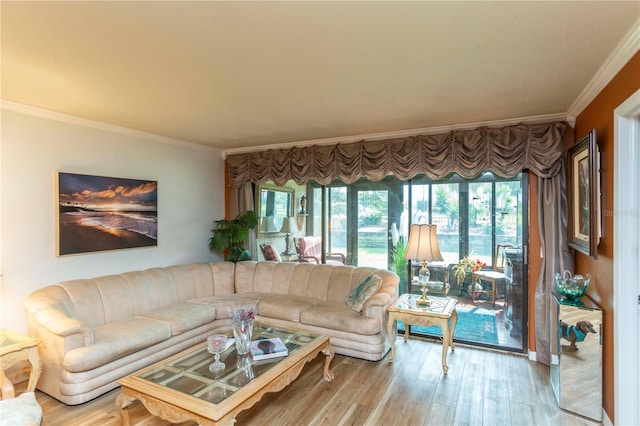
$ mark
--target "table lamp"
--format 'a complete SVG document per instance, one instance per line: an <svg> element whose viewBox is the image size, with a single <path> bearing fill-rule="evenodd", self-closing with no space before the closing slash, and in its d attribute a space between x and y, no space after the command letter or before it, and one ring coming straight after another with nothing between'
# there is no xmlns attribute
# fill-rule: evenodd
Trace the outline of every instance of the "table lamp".
<svg viewBox="0 0 640 426"><path fill-rule="evenodd" d="M291 234L295 232L296 228L295 222L293 217L284 217L282 225L280 232L285 234L286 250L280 255L288 256L292 256L297 253L291 251L290 246L290 238Z"/></svg>
<svg viewBox="0 0 640 426"><path fill-rule="evenodd" d="M416 302L417 305L430 306L430 302L426 295L428 290L427 285L431 274L427 268L428 261L442 261L443 259L439 249L437 237L437 225L419 224L412 224L410 230L407 248L404 258L410 260L418 260L421 264L421 268L419 272L419 281L421 286L422 296Z"/></svg>

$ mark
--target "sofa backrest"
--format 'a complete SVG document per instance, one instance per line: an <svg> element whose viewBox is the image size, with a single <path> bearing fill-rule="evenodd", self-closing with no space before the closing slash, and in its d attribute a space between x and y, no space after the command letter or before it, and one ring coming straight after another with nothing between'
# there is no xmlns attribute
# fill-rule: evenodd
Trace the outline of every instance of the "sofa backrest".
<svg viewBox="0 0 640 426"><path fill-rule="evenodd" d="M35 318L47 318L68 317L76 319L91 327L121 320L171 304L195 298L237 293L260 292L308 297L324 301L344 301L352 288L374 272L382 278L381 292L387 293L395 300L398 290L398 276L390 271L368 267L320 265L306 263L246 261L235 264L230 262L197 263L136 271L88 279L71 280L37 290L25 298L25 309Z"/></svg>
<svg viewBox="0 0 640 426"><path fill-rule="evenodd" d="M267 262L245 261L236 264L235 277L235 289L237 293L247 293L252 292L282 294L313 298L324 301L345 301L351 289L373 273L380 276L383 282L379 291L388 293L394 300L397 296L399 279L396 274L387 270L370 267L339 266L318 264L287 262Z"/></svg>
<svg viewBox="0 0 640 426"><path fill-rule="evenodd" d="M81 321L89 326L96 326L124 319L174 303L198 297L228 294L234 292L234 264L230 262L216 262L212 263L198 263L128 272L122 274L67 281L40 289L28 296L25 302L26 309L32 314L37 315L38 310L56 310L63 314Z"/></svg>

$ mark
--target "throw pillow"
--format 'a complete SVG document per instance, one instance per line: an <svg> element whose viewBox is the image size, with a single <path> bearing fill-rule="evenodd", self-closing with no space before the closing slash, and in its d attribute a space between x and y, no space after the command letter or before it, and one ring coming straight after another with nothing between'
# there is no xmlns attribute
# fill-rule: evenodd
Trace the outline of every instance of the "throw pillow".
<svg viewBox="0 0 640 426"><path fill-rule="evenodd" d="M345 302L354 312L361 312L364 304L371 296L377 292L381 285L382 280L380 276L374 274L367 277L351 290L348 297Z"/></svg>
<svg viewBox="0 0 640 426"><path fill-rule="evenodd" d="M281 258L274 245L270 243L267 243L264 248L264 252L266 260L271 261L282 262Z"/></svg>

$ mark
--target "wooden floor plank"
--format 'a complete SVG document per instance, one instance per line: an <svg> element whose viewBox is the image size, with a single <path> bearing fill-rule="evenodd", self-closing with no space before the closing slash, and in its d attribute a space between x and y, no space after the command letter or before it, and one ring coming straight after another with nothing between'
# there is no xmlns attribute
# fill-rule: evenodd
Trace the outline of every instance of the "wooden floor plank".
<svg viewBox="0 0 640 426"><path fill-rule="evenodd" d="M455 424L455 417L456 407L452 405L445 405L434 403L432 403L429 408L428 412L423 425L428 426L434 425L443 426L451 426ZM411 425L410 423L406 423L407 426Z"/></svg>
<svg viewBox="0 0 640 426"><path fill-rule="evenodd" d="M457 347L455 352L448 355L450 371L447 375L442 374L441 359L441 344L411 338L406 344L399 338L396 350L397 357L392 364L385 358L378 363L337 355L331 364L336 378L330 384L322 380L323 357L319 357L305 366L300 376L291 384L279 392L265 395L261 401L237 417L237 425L364 425L368 426L389 425L407 426L422 425L545 425L593 426L599 424L559 409L549 383L549 369L522 356L462 346ZM114 403L120 389L116 389L100 397L79 406L67 406L39 391L35 394L44 411L43 426L121 425L122 421ZM135 402L128 408L133 425L166 426L170 424L150 414L142 404ZM17 391L24 390L26 383L15 386ZM194 426L193 422L186 422L181 426Z"/></svg>
<svg viewBox="0 0 640 426"><path fill-rule="evenodd" d="M399 415L403 412L403 408L406 404L416 380L415 376L410 369L402 369L397 373L382 397L376 408L368 420L371 424L381 424L389 425L394 424Z"/></svg>
<svg viewBox="0 0 640 426"><path fill-rule="evenodd" d="M433 396L436 390L436 383L416 379L407 396L407 400L404 406L400 408L400 413L395 422L396 425L419 425L424 424L428 416L432 406Z"/></svg>
<svg viewBox="0 0 640 426"><path fill-rule="evenodd" d="M510 417L510 404L508 399L503 397L504 387L504 382L498 379L492 378L484 380L483 403L483 418L495 418L496 420L495 426L503 425L507 425L511 424Z"/></svg>

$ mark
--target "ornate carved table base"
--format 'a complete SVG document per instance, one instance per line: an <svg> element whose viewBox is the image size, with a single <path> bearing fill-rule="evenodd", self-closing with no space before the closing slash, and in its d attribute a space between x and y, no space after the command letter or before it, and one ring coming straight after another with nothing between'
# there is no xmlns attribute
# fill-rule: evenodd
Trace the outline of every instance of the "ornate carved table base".
<svg viewBox="0 0 640 426"><path fill-rule="evenodd" d="M4 371L20 361L28 361L31 365L30 375L26 392L31 392L35 391L36 385L41 373L42 368L38 353L38 346L40 339L22 335L4 330L0 330L0 357L2 373L0 376L0 385L2 388L2 399L10 398L15 396L12 383L4 376Z"/></svg>
<svg viewBox="0 0 640 426"><path fill-rule="evenodd" d="M261 399L268 392L278 392L295 380L300 374L305 364L316 358L320 352L326 357L322 376L327 383L333 380L334 374L330 369L330 364L334 357L334 352L328 336L323 336L319 342L301 353L307 353L300 357L297 353L284 358L269 371L273 370L273 374L266 374L256 378L241 388L234 394L217 404L210 403L191 395L170 389L137 377L138 373L120 380L121 392L115 403L121 414L125 426L131 425L127 407L135 400L139 400L150 413L174 423L181 423L187 421L194 421L200 425L221 425L234 424L237 414L251 407Z"/></svg>

